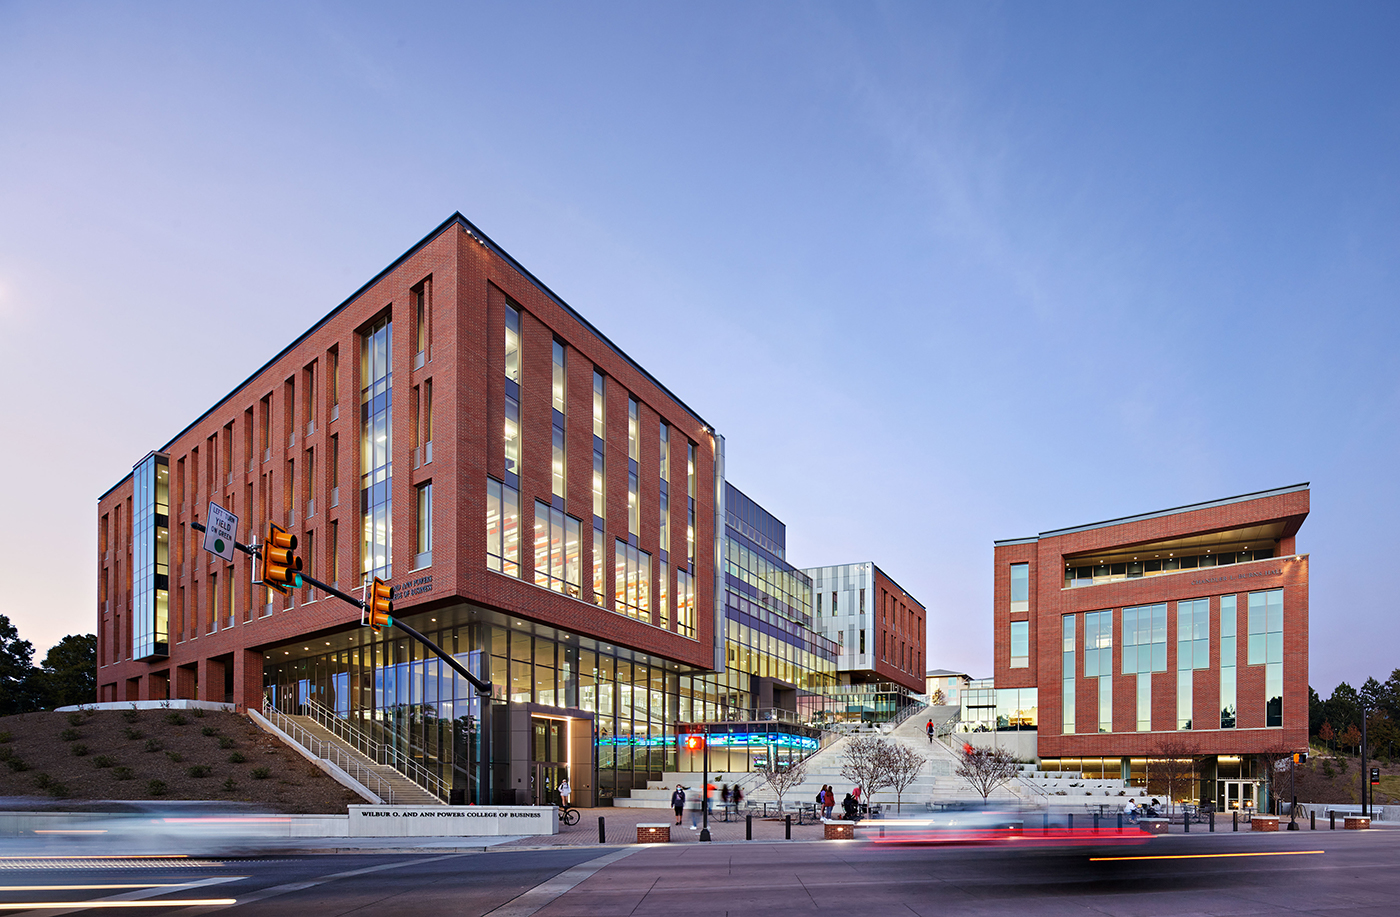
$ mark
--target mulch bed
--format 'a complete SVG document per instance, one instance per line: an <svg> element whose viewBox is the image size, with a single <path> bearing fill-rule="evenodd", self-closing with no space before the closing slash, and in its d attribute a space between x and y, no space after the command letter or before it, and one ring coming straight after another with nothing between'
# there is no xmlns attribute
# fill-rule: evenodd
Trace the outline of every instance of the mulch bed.
<svg viewBox="0 0 1400 917"><path fill-rule="evenodd" d="M134 711L46 712L0 717L0 797L9 797L4 808L27 808L25 798L43 797L48 808L86 809L88 800L212 800L247 803L264 812L345 814L347 805L363 801L279 740L261 731L245 715L223 712L163 709Z"/></svg>

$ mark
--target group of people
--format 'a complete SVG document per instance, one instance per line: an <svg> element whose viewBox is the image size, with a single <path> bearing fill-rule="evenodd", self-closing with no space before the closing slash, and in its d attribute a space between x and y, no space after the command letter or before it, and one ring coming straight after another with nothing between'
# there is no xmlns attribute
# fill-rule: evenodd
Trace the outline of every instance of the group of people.
<svg viewBox="0 0 1400 917"><path fill-rule="evenodd" d="M841 803L844 819L853 821L859 816L861 787L855 787L852 791L847 793ZM835 796L833 788L829 785L824 785L816 796L816 803L824 819L831 819L835 804Z"/></svg>
<svg viewBox="0 0 1400 917"><path fill-rule="evenodd" d="M1139 806L1134 798L1129 798L1124 807L1124 818L1131 823L1136 823L1141 817L1154 818L1160 817L1156 806L1160 803L1155 798L1149 803Z"/></svg>
<svg viewBox="0 0 1400 917"><path fill-rule="evenodd" d="M702 807L700 791L677 784L670 800L675 816L675 825L680 826L682 819L682 815L688 804L691 809L691 829L696 831ZM732 786L726 783L721 785L721 799L724 804L732 804L736 806L742 803L744 796L740 786L736 784ZM703 795L703 809L707 814L712 812L711 800L716 788L713 783L706 783Z"/></svg>

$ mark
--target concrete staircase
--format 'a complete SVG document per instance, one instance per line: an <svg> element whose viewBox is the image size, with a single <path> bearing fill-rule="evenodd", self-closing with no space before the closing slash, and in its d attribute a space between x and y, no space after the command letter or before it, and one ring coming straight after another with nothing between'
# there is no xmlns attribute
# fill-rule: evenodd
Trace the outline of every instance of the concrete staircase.
<svg viewBox="0 0 1400 917"><path fill-rule="evenodd" d="M928 742L926 723L933 718L936 727L955 712L955 707L925 707L888 731L879 727L847 734L831 741L806 759L804 781L785 793L783 800L785 807L814 801L817 791L824 785L831 785L835 791L838 805L851 785L840 774L845 752L854 737L878 735L911 747L930 760L927 768L902 795L899 805L920 808L931 802L982 802L981 798L964 779L955 776L959 757L941 741ZM614 800L615 807L667 808L676 783L697 788L703 780L700 772L666 772L661 781L650 781L646 789L633 790L629 799ZM1046 792L1038 782L1024 775L995 790L990 799L1001 802L1042 806L1046 804ZM717 785L738 783L751 803L776 803L777 797L756 772L712 775L711 782ZM887 788L875 793L876 804L893 805L896 801L895 793Z"/></svg>
<svg viewBox="0 0 1400 917"><path fill-rule="evenodd" d="M442 806L444 802L390 765L380 764L365 755L308 716L290 716L286 717L317 740L336 747L349 759L380 777L390 788L392 805Z"/></svg>

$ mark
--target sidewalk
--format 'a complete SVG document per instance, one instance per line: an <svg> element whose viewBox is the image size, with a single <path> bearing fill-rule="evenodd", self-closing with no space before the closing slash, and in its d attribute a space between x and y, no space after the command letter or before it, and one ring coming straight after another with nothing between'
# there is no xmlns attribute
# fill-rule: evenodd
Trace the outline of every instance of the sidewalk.
<svg viewBox="0 0 1400 917"><path fill-rule="evenodd" d="M581 816L579 822L571 827L560 824L559 834L527 837L507 841L503 846L566 846L599 845L598 819L603 817L607 844L634 844L636 840L636 827L638 823L671 824L671 843L698 843L700 829L690 830L692 812L685 811L680 827L674 825L673 810L619 808L607 807L578 810ZM712 842L745 841L746 825L743 817L734 816L726 823L718 805L709 822ZM755 816L752 821L753 841L785 841L785 826L782 819L765 819ZM791 828L791 840L814 841L823 839L823 826L809 822L799 825L794 815Z"/></svg>

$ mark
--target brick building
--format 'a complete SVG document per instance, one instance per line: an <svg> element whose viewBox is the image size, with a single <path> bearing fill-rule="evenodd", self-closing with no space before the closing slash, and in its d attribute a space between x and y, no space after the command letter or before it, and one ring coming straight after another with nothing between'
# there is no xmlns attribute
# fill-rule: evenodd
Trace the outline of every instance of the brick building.
<svg viewBox="0 0 1400 917"><path fill-rule="evenodd" d="M1295 537L1309 510L1309 487L1305 484L996 542L994 596L996 724L993 728L1035 728L1041 767L1144 782L1154 759L1171 749L1201 757L1196 773L1197 796L1223 807L1239 807L1257 800L1262 775L1254 755L1306 749L1308 720L1308 556L1297 552Z"/></svg>
<svg viewBox="0 0 1400 917"><path fill-rule="evenodd" d="M748 678L725 677L724 441L706 421L461 215L454 214L100 496L98 508L99 702L185 698L325 711L426 766L431 790L483 802L544 800L566 772L578 803L607 799L676 764L676 724L718 719L726 706L759 707ZM228 562L203 550L196 530L212 501L237 515L244 543L276 523L297 535L306 573L348 592L379 575L394 584L395 617L409 622L495 685L488 721L471 687L401 633L376 637L360 625L358 608L310 587L285 597L255 584L245 555ZM764 637L754 651L783 658L750 663L752 673L814 689L832 682L834 648L810 631L779 650ZM476 724L493 723L493 760L482 761Z"/></svg>
<svg viewBox="0 0 1400 917"><path fill-rule="evenodd" d="M903 694L923 694L925 685L926 648L926 608L873 562L849 564L807 568L803 572L811 579L815 605L815 626L839 647L837 673L845 685L887 686L883 692L892 696Z"/></svg>

